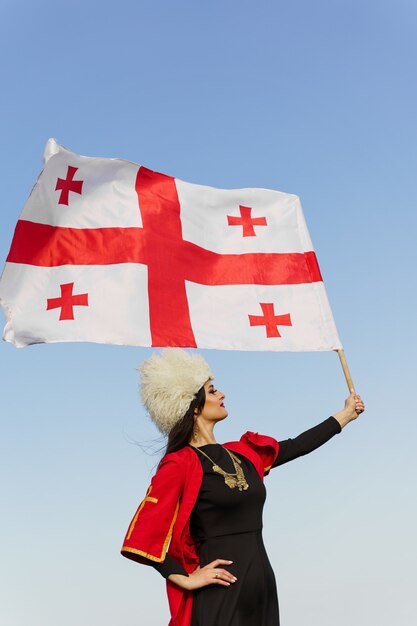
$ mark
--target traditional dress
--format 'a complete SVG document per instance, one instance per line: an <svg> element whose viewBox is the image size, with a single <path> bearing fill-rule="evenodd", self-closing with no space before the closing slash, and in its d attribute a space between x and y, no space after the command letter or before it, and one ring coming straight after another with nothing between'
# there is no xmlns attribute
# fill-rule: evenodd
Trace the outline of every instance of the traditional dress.
<svg viewBox="0 0 417 626"><path fill-rule="evenodd" d="M167 585L171 616L170 626L279 626L279 612L275 578L265 550L262 538L262 510L266 495L263 477L269 470L310 452L324 443L341 430L339 423L331 417L324 422L295 438L279 442L272 438L248 432L239 441L225 444L208 444L198 449L188 446L165 456L152 480L146 496L135 514L123 544L122 553L126 557L152 565L166 577L173 573L189 574L199 565L204 566L217 558L232 560L231 566L222 566L237 577L237 581L228 587L215 584L207 586L193 592L183 590L167 579ZM226 448L234 452L239 459L249 486L247 490L230 489L225 483L224 478L213 471L213 464L208 457L230 474L235 470Z"/></svg>

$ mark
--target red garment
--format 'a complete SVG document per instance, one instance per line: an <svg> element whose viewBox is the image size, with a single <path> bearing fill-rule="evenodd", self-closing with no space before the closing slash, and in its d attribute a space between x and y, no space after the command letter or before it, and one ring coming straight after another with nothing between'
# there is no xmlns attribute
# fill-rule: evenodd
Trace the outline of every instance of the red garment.
<svg viewBox="0 0 417 626"><path fill-rule="evenodd" d="M190 533L190 517L200 489L203 474L200 460L192 448L186 446L176 452L170 453L163 458L143 500L137 510L128 529L121 551L123 556L145 563L147 559L163 563L167 552L191 574L199 564L196 547ZM262 478L270 469L278 454L279 443L275 439L252 432L246 432L239 441L223 444L229 449L245 456L251 461ZM167 579L167 593L171 616L169 626L187 626L191 625L193 592L184 590Z"/></svg>

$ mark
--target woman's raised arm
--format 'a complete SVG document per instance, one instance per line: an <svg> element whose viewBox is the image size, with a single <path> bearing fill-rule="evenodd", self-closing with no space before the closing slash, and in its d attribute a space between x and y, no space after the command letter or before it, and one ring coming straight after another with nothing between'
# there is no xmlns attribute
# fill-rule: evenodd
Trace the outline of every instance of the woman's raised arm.
<svg viewBox="0 0 417 626"><path fill-rule="evenodd" d="M279 453L272 467L277 467L311 452L323 445L335 435L341 432L342 428L359 416L365 409L364 404L360 397L352 391L348 398L346 399L344 408L326 420L310 429L302 433L294 439L288 439L279 442Z"/></svg>

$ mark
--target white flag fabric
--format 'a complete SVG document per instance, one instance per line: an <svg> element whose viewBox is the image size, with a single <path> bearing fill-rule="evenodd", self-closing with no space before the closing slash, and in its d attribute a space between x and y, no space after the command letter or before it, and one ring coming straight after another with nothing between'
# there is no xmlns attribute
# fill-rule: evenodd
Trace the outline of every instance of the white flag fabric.
<svg viewBox="0 0 417 626"><path fill-rule="evenodd" d="M20 216L0 283L0 301L6 316L4 339L18 347L44 342L81 341L143 346L172 346L248 350L298 351L342 349L298 196L265 189L224 190L185 182L121 159L95 158L76 155L50 139L45 148L43 169Z"/></svg>

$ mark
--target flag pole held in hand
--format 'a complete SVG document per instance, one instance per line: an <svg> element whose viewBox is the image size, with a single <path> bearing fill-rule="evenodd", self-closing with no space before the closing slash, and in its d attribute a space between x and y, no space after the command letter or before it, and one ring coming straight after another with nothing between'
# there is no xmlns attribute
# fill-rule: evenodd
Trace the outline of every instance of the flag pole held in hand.
<svg viewBox="0 0 417 626"><path fill-rule="evenodd" d="M338 349L337 351L342 367L346 380L349 391L355 391L354 385L352 379L346 359L345 354L343 349Z"/></svg>

